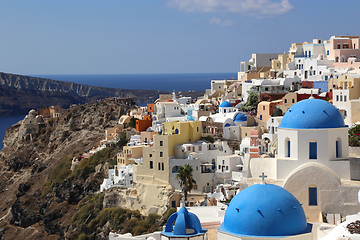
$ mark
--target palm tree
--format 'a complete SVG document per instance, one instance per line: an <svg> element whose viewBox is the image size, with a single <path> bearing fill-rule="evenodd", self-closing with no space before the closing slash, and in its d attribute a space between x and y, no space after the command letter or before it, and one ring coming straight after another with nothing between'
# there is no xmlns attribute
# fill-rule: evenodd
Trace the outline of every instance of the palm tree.
<svg viewBox="0 0 360 240"><path fill-rule="evenodd" d="M188 164L183 165L185 166L179 166L178 173L176 178L179 180L180 186L182 189L183 195L184 193L185 203L187 200L188 191L189 193L193 188L196 183L197 182L193 179L193 175L192 174L193 171L192 167Z"/></svg>

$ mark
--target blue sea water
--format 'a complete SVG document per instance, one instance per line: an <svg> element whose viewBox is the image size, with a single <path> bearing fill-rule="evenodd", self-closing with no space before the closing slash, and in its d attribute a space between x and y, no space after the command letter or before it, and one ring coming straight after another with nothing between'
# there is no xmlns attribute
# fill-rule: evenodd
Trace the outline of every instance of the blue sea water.
<svg viewBox="0 0 360 240"><path fill-rule="evenodd" d="M220 79L230 79L237 78L237 73L184 73L180 74L98 74L58 75L33 75L31 76L55 80L78 83L79 84L84 84L94 86L115 88L130 89L146 89L150 90L179 91L203 91L210 88L211 80ZM19 116L1 117L0 115L0 151L3 147L2 141L5 135L6 129L24 118L24 116ZM143 102L142 106L147 106Z"/></svg>
<svg viewBox="0 0 360 240"><path fill-rule="evenodd" d="M23 115L20 116L12 116L0 117L0 137L1 141L0 146L0 151L3 147L3 145L2 141L4 138L6 131L7 127L8 128L19 121L25 118L24 117Z"/></svg>
<svg viewBox="0 0 360 240"><path fill-rule="evenodd" d="M131 89L146 89L150 90L179 91L187 91L191 90L198 91L203 91L210 88L211 80L218 79L230 79L237 78L237 73L183 73L179 74L99 74L85 75L81 74L77 75L33 75L31 76L50 79L94 86L114 88Z"/></svg>

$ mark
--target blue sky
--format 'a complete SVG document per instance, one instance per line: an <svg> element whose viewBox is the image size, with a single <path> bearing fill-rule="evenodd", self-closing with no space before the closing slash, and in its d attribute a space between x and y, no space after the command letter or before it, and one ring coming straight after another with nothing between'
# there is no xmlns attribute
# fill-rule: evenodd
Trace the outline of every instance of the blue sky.
<svg viewBox="0 0 360 240"><path fill-rule="evenodd" d="M28 74L109 74L136 73L193 73L238 72L240 62L250 59L252 53L281 52L288 50L292 42L310 41L314 38L328 39L333 35L359 35L358 16L360 1L356 0L339 1L325 0L174 0L108 0L104 1L84 0L71 1L67 0L56 1L40 0L0 1L0 71L9 73Z"/></svg>

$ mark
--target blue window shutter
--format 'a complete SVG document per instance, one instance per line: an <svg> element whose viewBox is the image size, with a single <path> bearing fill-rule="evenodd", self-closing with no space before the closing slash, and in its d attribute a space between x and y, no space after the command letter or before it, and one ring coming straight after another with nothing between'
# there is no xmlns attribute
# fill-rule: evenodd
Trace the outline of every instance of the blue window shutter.
<svg viewBox="0 0 360 240"><path fill-rule="evenodd" d="M309 145L309 159L317 159L317 142L310 142Z"/></svg>

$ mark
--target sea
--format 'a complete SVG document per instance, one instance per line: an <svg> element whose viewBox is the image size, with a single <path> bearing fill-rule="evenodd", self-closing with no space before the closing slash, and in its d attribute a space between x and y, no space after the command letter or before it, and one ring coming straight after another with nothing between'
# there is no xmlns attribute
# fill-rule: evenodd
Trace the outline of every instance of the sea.
<svg viewBox="0 0 360 240"><path fill-rule="evenodd" d="M189 91L203 91L210 88L211 80L232 79L237 79L237 72L231 73L189 73L149 74L84 74L68 75L64 74L58 75L30 75L30 76L62 81L71 82L93 86L127 89L147 89L149 90L178 91L184 92ZM4 117L0 116L0 151L3 147L2 141L4 138L6 129L25 117L23 116L16 116ZM145 103L140 103L140 105L145 105Z"/></svg>

